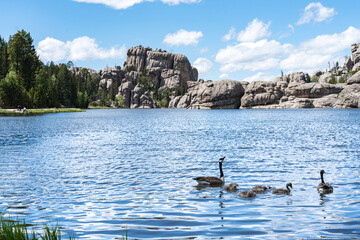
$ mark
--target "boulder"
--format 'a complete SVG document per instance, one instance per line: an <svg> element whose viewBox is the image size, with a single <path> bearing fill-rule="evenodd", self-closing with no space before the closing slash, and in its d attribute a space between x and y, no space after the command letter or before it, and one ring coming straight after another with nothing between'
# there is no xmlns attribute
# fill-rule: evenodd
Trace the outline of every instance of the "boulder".
<svg viewBox="0 0 360 240"><path fill-rule="evenodd" d="M320 77L318 81L320 83L327 83L332 79L333 75L331 72L326 72L324 73L320 76Z"/></svg>
<svg viewBox="0 0 360 240"><path fill-rule="evenodd" d="M143 86L142 86L139 84L135 86L135 87L131 92L131 103L130 108L139 108L141 105L140 97L145 93Z"/></svg>
<svg viewBox="0 0 360 240"><path fill-rule="evenodd" d="M179 102L182 97L183 96L178 96L174 97L174 98L170 100L168 108L177 108Z"/></svg>
<svg viewBox="0 0 360 240"><path fill-rule="evenodd" d="M256 81L249 83L241 100L241 108L250 108L254 106L260 105L264 105L273 104L279 100L283 95L283 87L287 85L287 82L279 81L281 82L276 82L276 80L274 81Z"/></svg>
<svg viewBox="0 0 360 240"><path fill-rule="evenodd" d="M298 98L320 98L327 95L332 94L337 94L339 93L344 89L345 85L343 84L339 84L317 83L309 83L301 84L294 82L289 84L287 89L285 91L287 96L294 96Z"/></svg>
<svg viewBox="0 0 360 240"><path fill-rule="evenodd" d="M129 108L131 104L131 93L134 88L134 87L131 81L122 83L118 90L118 95L116 96L121 95L123 97L124 107L125 107Z"/></svg>
<svg viewBox="0 0 360 240"><path fill-rule="evenodd" d="M360 108L360 84L350 84L352 85L347 85L344 89L339 95L335 103L334 102L334 107L339 108Z"/></svg>
<svg viewBox="0 0 360 240"><path fill-rule="evenodd" d="M347 80L347 84L351 85L352 84L360 84L360 71L356 73Z"/></svg>
<svg viewBox="0 0 360 240"><path fill-rule="evenodd" d="M108 67L104 68L104 69L99 71L100 78L103 79L110 79L117 82L119 85L122 78L123 79L125 77L125 73L121 68L120 66L117 66L112 68Z"/></svg>
<svg viewBox="0 0 360 240"><path fill-rule="evenodd" d="M291 73L288 77L290 83L292 82L307 83L311 81L310 77L307 73L301 72L293 72L295 73Z"/></svg>
<svg viewBox="0 0 360 240"><path fill-rule="evenodd" d="M352 71L355 72L360 70L360 62L357 63L353 66Z"/></svg>
<svg viewBox="0 0 360 240"><path fill-rule="evenodd" d="M318 70L314 72L312 76L315 77L319 77L324 73L322 71Z"/></svg>
<svg viewBox="0 0 360 240"><path fill-rule="evenodd" d="M332 94L319 98L313 100L313 106L316 108L332 108L337 99L338 94Z"/></svg>
<svg viewBox="0 0 360 240"><path fill-rule="evenodd" d="M178 108L210 109L236 109L240 107L241 99L242 95L244 94L244 90L240 82L232 80L223 80L219 81L209 81L203 82L199 81L197 85L189 89L187 93L182 97L180 99L177 105Z"/></svg>
<svg viewBox="0 0 360 240"><path fill-rule="evenodd" d="M140 108L155 108L157 107L150 93L149 92L145 92L142 96L141 94L140 101L139 109Z"/></svg>
<svg viewBox="0 0 360 240"><path fill-rule="evenodd" d="M279 104L280 108L294 109L295 108L313 108L314 106L311 100L304 98L296 98L289 101L286 101L282 102Z"/></svg>

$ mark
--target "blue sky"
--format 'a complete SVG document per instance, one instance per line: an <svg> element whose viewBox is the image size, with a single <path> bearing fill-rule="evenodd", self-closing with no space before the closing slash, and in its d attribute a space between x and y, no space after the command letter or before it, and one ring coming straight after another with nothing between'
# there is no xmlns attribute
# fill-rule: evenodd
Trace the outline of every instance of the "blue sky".
<svg viewBox="0 0 360 240"><path fill-rule="evenodd" d="M329 0L325 1L285 0L270 1L264 0L135 0L0 0L0 36L6 39L11 35L22 29L31 33L40 58L44 61L66 62L70 59L77 66L88 67L99 70L107 66L123 65L126 58L126 49L138 45L149 46L154 49L160 48L175 53L181 53L187 56L192 64L200 70L199 78L215 80L223 79L246 80L269 80L285 72L304 71L311 74L318 69L325 71L330 61L331 65L337 61L343 63L345 55L350 55L350 44L360 41L360 18L358 12L360 8L360 0Z"/></svg>

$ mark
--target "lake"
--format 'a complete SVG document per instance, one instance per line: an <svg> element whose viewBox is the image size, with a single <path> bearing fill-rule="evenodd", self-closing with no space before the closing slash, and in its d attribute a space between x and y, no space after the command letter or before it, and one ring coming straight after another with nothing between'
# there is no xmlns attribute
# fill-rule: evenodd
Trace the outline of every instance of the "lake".
<svg viewBox="0 0 360 240"><path fill-rule="evenodd" d="M0 117L0 211L7 216L16 216L39 229L48 223L62 226L65 240L74 230L79 239L119 239L127 233L130 239L304 239L308 238L325 239L360 239L360 110L323 109L265 110L205 110L159 109L142 110L128 109L88 110L82 113L63 113L29 117ZM201 188L192 178L198 176L219 176L218 158L226 156L223 166L226 183L238 183L241 191L259 184L269 185L276 188L284 188L287 182L292 182L293 189L290 195L258 194L255 198L245 199L216 187ZM320 196L317 190L321 169L325 170L324 180L334 187L334 193Z"/></svg>

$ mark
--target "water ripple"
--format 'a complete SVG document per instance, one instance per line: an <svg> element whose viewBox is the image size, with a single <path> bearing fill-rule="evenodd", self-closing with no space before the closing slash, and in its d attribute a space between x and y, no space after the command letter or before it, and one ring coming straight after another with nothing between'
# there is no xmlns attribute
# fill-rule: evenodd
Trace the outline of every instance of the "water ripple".
<svg viewBox="0 0 360 240"><path fill-rule="evenodd" d="M41 227L49 221L59 223L68 235L74 230L83 239L120 239L127 232L131 239L230 239L249 238L254 239L359 238L360 212L359 170L360 148L359 136L360 128L360 112L356 110L322 109L256 111L242 110L205 111L160 109L146 110L127 110L90 110L84 113L56 114L31 117L0 117L0 212L25 218L28 224ZM269 185L275 188L284 188L287 182L292 182L294 188L290 195L278 196L269 192L252 199L243 199L218 187L198 187L191 178L200 175L219 176L217 159L225 155L224 170L227 183L236 182L241 190L246 190L255 185ZM325 180L333 185L334 193L322 196L316 191L320 169L326 169Z"/></svg>

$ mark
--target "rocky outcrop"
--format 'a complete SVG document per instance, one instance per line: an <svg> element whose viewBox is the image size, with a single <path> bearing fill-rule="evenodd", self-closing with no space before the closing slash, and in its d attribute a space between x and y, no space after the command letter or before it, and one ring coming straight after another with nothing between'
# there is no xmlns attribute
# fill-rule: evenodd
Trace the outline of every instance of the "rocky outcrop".
<svg viewBox="0 0 360 240"><path fill-rule="evenodd" d="M104 90L109 94L115 92L116 100L110 100L109 105L117 105L110 102L120 100L122 107L135 108L150 108L159 107L156 103L161 101L163 107L167 107L168 99L172 99L179 94L184 94L187 90L192 81L196 83L198 74L196 69L192 67L188 59L183 54L175 54L162 50L153 50L149 47L145 48L141 46L129 48L127 54L127 58L123 68L119 66L112 68L108 67L98 73L100 77L99 88Z"/></svg>
<svg viewBox="0 0 360 240"><path fill-rule="evenodd" d="M310 78L310 77L307 73L301 72L294 72L296 73L291 73L288 77L289 80L287 80L291 83L293 82L302 83L307 83L311 81Z"/></svg>
<svg viewBox="0 0 360 240"><path fill-rule="evenodd" d="M350 84L352 85L347 85L344 89L339 95L336 101L335 102L333 107L338 108L360 108L360 84Z"/></svg>
<svg viewBox="0 0 360 240"><path fill-rule="evenodd" d="M347 80L347 84L351 85L352 84L360 84L360 71L356 73Z"/></svg>
<svg viewBox="0 0 360 240"><path fill-rule="evenodd" d="M356 44L352 44L351 47L352 57L352 61L354 65L360 62L360 43Z"/></svg>
<svg viewBox="0 0 360 240"><path fill-rule="evenodd" d="M98 73L94 70L90 68L78 67L73 66L69 68L70 72L74 74L75 75L81 75L79 76L84 77L84 74L90 73L91 74L96 74Z"/></svg>
<svg viewBox="0 0 360 240"><path fill-rule="evenodd" d="M352 72L357 65L360 69L360 44L353 44L352 49L352 56L347 58L342 68L336 63L333 68L325 72L317 71L310 78L309 74L302 72L297 72L277 77L272 81L260 81L250 82L229 80L213 81L197 80L198 74L197 70L192 67L188 59L183 54L175 54L162 50L153 50L149 47L145 48L141 46L130 48L127 54L127 59L123 67L106 68L98 73L100 79L99 88L103 89L110 93L116 90L116 101L121 102L122 107L135 108L151 108L164 107L175 108L208 109L265 108L269 109L276 108L346 108L359 107L360 99L360 72ZM75 67L72 71L77 75L87 71Z"/></svg>
<svg viewBox="0 0 360 240"><path fill-rule="evenodd" d="M221 81L200 81L195 85L191 88L189 88L187 93L183 96L181 98L177 97L172 100L169 105L173 107L181 108L204 109L235 109L240 107L241 101L241 97L244 93L244 89L241 83L237 81L229 80L223 80Z"/></svg>
<svg viewBox="0 0 360 240"><path fill-rule="evenodd" d="M330 94L336 94L340 93L343 89L345 85L343 84L339 84L317 83L307 83L303 84L295 83L290 83L288 87L288 88L285 89L286 95L290 96L294 96L298 98L320 98Z"/></svg>
<svg viewBox="0 0 360 240"><path fill-rule="evenodd" d="M274 79L276 80L270 82L266 81L259 81L251 82L246 88L245 93L241 100L241 108L248 108L259 105L266 105L273 104L278 101L284 94L283 90L286 85L287 87L287 82L283 81L278 81L278 79Z"/></svg>

